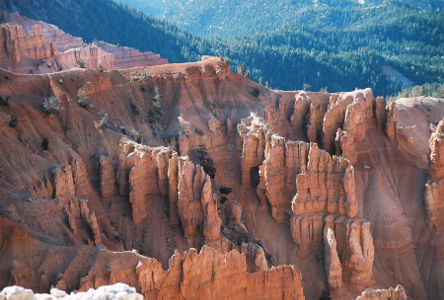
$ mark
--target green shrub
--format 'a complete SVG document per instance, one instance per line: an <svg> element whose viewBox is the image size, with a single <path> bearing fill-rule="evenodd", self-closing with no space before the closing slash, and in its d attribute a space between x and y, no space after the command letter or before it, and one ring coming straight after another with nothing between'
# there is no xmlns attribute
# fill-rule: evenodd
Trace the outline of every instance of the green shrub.
<svg viewBox="0 0 444 300"><path fill-rule="evenodd" d="M4 99L2 99L4 98L0 96L0 106L4 106L8 107L10 106L9 101L10 97L9 96Z"/></svg>
<svg viewBox="0 0 444 300"><path fill-rule="evenodd" d="M221 186L219 190L221 194L226 195L230 194L232 192L232 188L227 187L223 186Z"/></svg>
<svg viewBox="0 0 444 300"><path fill-rule="evenodd" d="M45 149L45 151L49 149L49 142L47 138L43 138L42 143L41 141L41 145L43 149L44 151Z"/></svg>
<svg viewBox="0 0 444 300"><path fill-rule="evenodd" d="M142 142L142 138L140 134L136 131L135 130L132 134L132 137L135 142L140 144Z"/></svg>
<svg viewBox="0 0 444 300"><path fill-rule="evenodd" d="M88 96L81 90L83 89L78 89L77 98L77 103L79 106L83 108L87 108L88 104Z"/></svg>
<svg viewBox="0 0 444 300"><path fill-rule="evenodd" d="M79 68L86 68L86 64L83 60L83 59L80 58L75 61L75 66Z"/></svg>
<svg viewBox="0 0 444 300"><path fill-rule="evenodd" d="M139 81L144 82L148 81L150 77L149 76L145 67L139 76Z"/></svg>
<svg viewBox="0 0 444 300"><path fill-rule="evenodd" d="M258 87L256 87L252 90L251 94L253 97L258 98L260 94L260 91Z"/></svg>
<svg viewBox="0 0 444 300"><path fill-rule="evenodd" d="M163 97L161 93L159 88L158 87L154 87L154 90L155 94L153 103L156 108L161 108L162 106L162 99Z"/></svg>
<svg viewBox="0 0 444 300"><path fill-rule="evenodd" d="M60 113L62 109L60 100L59 100L54 96L52 96L48 98L45 98L45 100L41 105L43 112L48 115Z"/></svg>
<svg viewBox="0 0 444 300"><path fill-rule="evenodd" d="M10 123L9 121L9 125L11 128L15 128L17 124L18 120L17 121L17 116L16 118L13 114L11 117Z"/></svg>
<svg viewBox="0 0 444 300"><path fill-rule="evenodd" d="M214 166L214 162L207 152L204 146L202 144L197 152L199 156L200 163L203 168L205 172L205 173L209 175L211 179L215 178L216 171L216 167Z"/></svg>

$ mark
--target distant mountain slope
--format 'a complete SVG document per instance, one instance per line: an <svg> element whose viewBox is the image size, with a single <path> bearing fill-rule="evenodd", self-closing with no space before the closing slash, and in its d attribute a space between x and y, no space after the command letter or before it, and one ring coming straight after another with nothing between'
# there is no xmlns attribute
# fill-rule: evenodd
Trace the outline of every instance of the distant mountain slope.
<svg viewBox="0 0 444 300"><path fill-rule="evenodd" d="M323 11L322 18L315 19L315 9L307 10L300 23L294 23L266 33L230 40L227 44L227 49L236 49L247 66L251 67L254 76L272 79L272 86L286 87L294 83L298 89L305 83L312 85L315 91L325 86L336 91L341 89L353 89L357 87L370 86L379 94L388 95L402 87L402 82L398 82L387 70L386 66L393 68L415 84L423 84L427 82L444 82L444 61L442 57L444 50L444 32L439 28L444 28L444 14L433 12L420 12L400 3L388 3L378 6L350 9L330 8Z"/></svg>
<svg viewBox="0 0 444 300"><path fill-rule="evenodd" d="M326 9L335 8L340 8L351 11L365 7L369 4L381 4L385 2L396 2L408 4L413 8L444 11L444 1L440 0L398 0L394 1L368 0L280 0L275 1L263 0L259 1L253 0L238 1L234 0L201 0L187 1L165 0L114 0L142 10L146 13L164 18L173 23L194 33L214 37L228 38L241 35L248 35L276 29L281 26L296 23L303 24L307 17L315 20L322 18Z"/></svg>

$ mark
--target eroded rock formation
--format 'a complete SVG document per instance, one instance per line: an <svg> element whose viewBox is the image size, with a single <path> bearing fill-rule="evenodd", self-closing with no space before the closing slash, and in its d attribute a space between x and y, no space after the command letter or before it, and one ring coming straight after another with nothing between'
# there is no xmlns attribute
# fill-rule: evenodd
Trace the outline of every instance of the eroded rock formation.
<svg viewBox="0 0 444 300"><path fill-rule="evenodd" d="M420 118L412 118L419 112L406 100L386 103L382 98L375 98L369 89L343 93L282 92L270 90L230 71L230 67L220 58L204 57L201 62L116 70L111 72L77 69L48 74L24 76L1 70L0 94L9 103L0 107L0 215L1 219L0 286L17 284L47 293L52 285L65 291L84 290L122 281L132 285L147 298L234 298L302 298L301 279L306 299L318 299L325 282L329 285L333 298L356 298L364 288L388 288L402 282L407 295L416 299L440 298L444 290L439 280L442 274L439 185L441 181L439 148L442 124L430 131L442 118L444 111L437 100L429 100ZM53 96L60 100L61 112L46 115L39 104ZM83 107L77 103L77 96L83 93L89 103ZM430 168L427 163L428 146L420 142L429 140L431 145ZM42 25L42 33L50 44L54 40L44 34L50 31ZM29 36L28 25L23 25L24 35Z"/></svg>
<svg viewBox="0 0 444 300"><path fill-rule="evenodd" d="M211 248L203 247L200 253L193 249L181 256L178 252L171 258L168 272L163 271L160 265L154 261L147 261L138 266L137 270L143 293L147 299L169 299L173 298L184 299L232 299L236 298L249 299L305 299L300 281L302 277L299 270L292 266L282 266L255 273L247 273L247 265L244 256L235 251L230 252L224 255Z"/></svg>
<svg viewBox="0 0 444 300"><path fill-rule="evenodd" d="M426 184L425 203L428 219L432 224L436 224L438 221L442 221L442 216L444 205L443 198L444 200L444 147L443 132L444 120L441 120L438 124L435 131L432 134L430 138L429 171L430 176Z"/></svg>
<svg viewBox="0 0 444 300"><path fill-rule="evenodd" d="M134 48L115 46L111 44L100 42L90 45L83 43L82 39L67 34L55 26L40 21L36 21L21 17L16 13L10 13L1 9L0 15L5 24L1 25L0 43L5 46L0 48L0 67L19 73L42 73L53 72L73 68L77 60L83 60L87 68L97 69L101 65L105 70L167 64L167 60L151 52L140 52Z"/></svg>

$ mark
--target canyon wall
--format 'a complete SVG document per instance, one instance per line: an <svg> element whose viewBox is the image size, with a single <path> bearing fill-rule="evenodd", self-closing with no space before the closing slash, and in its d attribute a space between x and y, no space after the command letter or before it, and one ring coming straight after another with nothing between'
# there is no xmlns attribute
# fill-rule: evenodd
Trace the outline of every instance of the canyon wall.
<svg viewBox="0 0 444 300"><path fill-rule="evenodd" d="M0 50L0 67L18 73L44 73L70 69L76 66L76 60L83 60L87 68L97 69L101 65L105 70L129 68L140 66L149 66L167 64L167 60L151 52L140 52L134 48L115 46L109 43L99 42L88 45L83 42L81 38L74 37L64 32L57 27L40 21L36 21L24 18L17 14L1 10L0 15L5 24L1 25L0 42L4 45Z"/></svg>
<svg viewBox="0 0 444 300"><path fill-rule="evenodd" d="M402 284L407 295L416 299L441 298L441 264L439 259L441 251L440 148L442 124L431 118L441 114L441 103L430 99L431 109L422 111L425 119L414 126L405 122L418 112L407 101L387 102L367 89L344 93L285 92L270 90L233 72L221 58L204 57L201 62L164 65L100 72L95 70L75 69L47 74L19 75L0 69L2 104L0 108L0 184L1 250L0 286L17 284L46 293L52 285L67 291L84 290L122 281L134 287L147 298L240 298L319 299L325 284L335 299L356 299L368 286L375 290ZM62 108L58 113L45 114L40 105L49 97L57 97ZM80 89L89 103L84 107L76 102ZM429 147L417 142L430 141Z"/></svg>

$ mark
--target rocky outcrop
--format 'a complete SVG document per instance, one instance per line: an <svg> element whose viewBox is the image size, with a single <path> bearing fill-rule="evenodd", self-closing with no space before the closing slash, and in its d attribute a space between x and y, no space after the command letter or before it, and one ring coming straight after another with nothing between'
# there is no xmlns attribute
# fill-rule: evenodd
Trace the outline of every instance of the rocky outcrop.
<svg viewBox="0 0 444 300"><path fill-rule="evenodd" d="M137 223L141 222L147 215L150 209L150 201L158 201L161 199L160 186L163 184L162 190L166 191L168 182L164 180L160 181L157 156L159 156L162 151L168 151L170 150L159 148L147 148L134 151L130 155L134 156L134 165L129 174L129 200L132 206L132 211L133 221ZM163 164L167 164L169 157L163 157L167 160ZM166 178L166 173L162 175Z"/></svg>
<svg viewBox="0 0 444 300"><path fill-rule="evenodd" d="M101 64L105 70L110 70L115 68L114 63L114 55L107 52L99 47L92 45L67 50L56 57L57 61L62 67L64 69L69 69L74 67L76 60L82 59L85 63L85 68L97 69Z"/></svg>
<svg viewBox="0 0 444 300"><path fill-rule="evenodd" d="M217 198L212 189L211 180L200 165L194 165L185 157L180 157L170 149L162 148L138 147L127 155L122 154L120 158L118 176L119 176L120 194L129 191L129 198L132 208L133 222L138 223L144 220L150 209L150 203L157 201L169 204L170 218L171 224L176 225L181 224L185 235L193 246L195 239L199 240L199 234L207 240L214 240L219 238L221 221L217 211Z"/></svg>
<svg viewBox="0 0 444 300"><path fill-rule="evenodd" d="M328 268L329 272L328 274L329 284L331 279L333 286L341 287L338 283L338 277L339 269L337 269L337 262L334 251L335 244L333 238L337 239L337 253L342 271L342 280L352 285L355 290L360 290L366 286L370 286L374 283L373 274L373 268L374 252L373 239L370 232L370 223L363 221L350 221L343 217L338 217L328 216L325 220L325 225L324 229L325 235L328 239L331 262Z"/></svg>
<svg viewBox="0 0 444 300"><path fill-rule="evenodd" d="M388 107L387 113L386 132L387 135L390 140L397 143L399 134L398 131L398 114L396 102L392 101L389 101L387 105Z"/></svg>
<svg viewBox="0 0 444 300"><path fill-rule="evenodd" d="M167 60L151 52L140 52L134 48L115 46L101 41L90 45L85 44L81 38L74 37L64 32L57 27L40 21L36 21L21 17L16 13L10 13L0 9L1 19L9 24L0 26L0 42L5 46L0 49L1 67L18 73L22 72L43 73L54 72L75 67L76 60L80 59L84 61L87 68L95 69L101 66L106 70L168 64ZM19 64L23 57L27 58L27 62ZM30 65L29 60L35 60Z"/></svg>
<svg viewBox="0 0 444 300"><path fill-rule="evenodd" d="M403 287L401 285L397 285L396 288L383 289L379 289L375 290L370 288L365 290L356 300L405 300L409 299L406 294Z"/></svg>
<svg viewBox="0 0 444 300"><path fill-rule="evenodd" d="M342 269L337 250L337 244L334 232L331 228L325 228L328 230L324 230L324 241L325 263L325 269L327 277L327 281L329 286L332 290L336 290L342 288Z"/></svg>
<svg viewBox="0 0 444 300"><path fill-rule="evenodd" d="M72 158L70 163L73 174L73 181L75 188L75 196L78 198L83 198L85 199L89 197L93 191L90 180L89 180L87 172L87 168L81 157L77 158Z"/></svg>
<svg viewBox="0 0 444 300"><path fill-rule="evenodd" d="M291 229L295 242L299 244L298 256L303 257L307 257L313 248L314 244L324 243L328 257L326 261L327 276L331 282L332 287L341 287L338 274L342 272L342 279L344 282L351 283L355 290L359 290L374 283L372 271L374 256L374 251L373 240L370 231L370 224L362 220L351 220L345 217L329 215L325 216L319 215L301 215L293 219ZM341 270L338 267L338 261L336 258L335 248L339 258ZM335 239L337 243L337 247L335 247Z"/></svg>
<svg viewBox="0 0 444 300"><path fill-rule="evenodd" d="M89 209L87 205L88 201L83 199L71 199L66 207L66 212L68 219L69 225L74 235L78 235L86 237L88 231L80 233L79 231L84 227L83 224L86 224L92 233L91 240L88 241L88 244L93 245L97 245L101 244L101 232L94 212Z"/></svg>
<svg viewBox="0 0 444 300"><path fill-rule="evenodd" d="M33 27L37 25L41 27L42 32L48 42L55 44L60 52L63 52L71 48L75 48L84 46L82 38L72 36L60 30L57 26L40 21L37 21L22 17L16 12L12 13L5 10L0 10L0 17L4 23L8 23L14 25L18 25L22 27L24 34L28 35L33 31Z"/></svg>
<svg viewBox="0 0 444 300"><path fill-rule="evenodd" d="M255 273L247 273L247 265L244 256L235 251L225 254L220 254L215 249L204 246L199 254L194 248L182 256L177 252L170 260L169 269L165 272L155 260L149 260L142 263L137 267L137 272L145 299L236 299L305 299L302 291L300 270L293 266L282 266Z"/></svg>
<svg viewBox="0 0 444 300"><path fill-rule="evenodd" d="M67 198L71 198L76 196L72 169L70 165L65 166L57 167L51 170L53 174L54 178L55 193L55 197Z"/></svg>
<svg viewBox="0 0 444 300"><path fill-rule="evenodd" d="M5 46L0 48L0 59L8 58L15 63L19 63L24 56L34 60L47 59L58 54L57 47L53 44L49 43L46 38L42 33L42 29L40 25L36 25L32 27L32 33L29 35L25 35L21 26L15 25L7 25L3 24L0 28L1 33L0 38L0 43Z"/></svg>
<svg viewBox="0 0 444 300"><path fill-rule="evenodd" d="M97 44L100 48L108 53L112 54L114 58L114 68L119 69L124 69L143 66L152 66L157 65L168 64L168 60L160 57L160 55L149 52L141 52L135 49L130 47L116 46L108 43L102 42L98 42Z"/></svg>
<svg viewBox="0 0 444 300"><path fill-rule="evenodd" d="M310 144L310 149L308 153L308 158L307 165L302 167L304 171L297 176L297 193L292 202L292 209L295 216L308 213L324 213L344 215L353 218L357 212L357 205L355 191L354 169L347 160L341 157L331 156L326 152L318 148L317 144Z"/></svg>
<svg viewBox="0 0 444 300"><path fill-rule="evenodd" d="M426 184L425 203L428 219L432 224L436 224L437 222L442 221L442 215L444 212L444 141L443 137L444 135L444 120L441 120L432 134L429 141L430 146L429 161L429 178Z"/></svg>
<svg viewBox="0 0 444 300"><path fill-rule="evenodd" d="M351 284L355 290L360 290L365 287L374 284L372 271L374 256L374 251L373 240L369 228L370 223L360 220L351 220L344 217L336 217L332 215L323 216L318 214L316 215L302 215L293 218L291 228L294 240L299 245L298 256L303 257L308 257L314 246L323 242L326 256L326 270L329 283L333 289L341 287L343 281ZM339 275L343 273L341 280ZM335 245L337 240L337 248Z"/></svg>
<svg viewBox="0 0 444 300"><path fill-rule="evenodd" d="M258 194L261 198L265 198L272 208L272 215L279 223L288 223L289 219L292 214L291 207L291 202L297 191L296 184L296 177L303 172L306 168L308 160L310 145L304 142L299 142L287 141L281 137L274 135L271 138L271 146L268 151L266 158L260 168L260 183L257 189Z"/></svg>
<svg viewBox="0 0 444 300"><path fill-rule="evenodd" d="M196 166L190 162L185 162L181 168L181 173L179 174L178 191L179 195L177 201L178 213L184 232L186 238L191 239L199 233L199 228L202 228L202 234L206 240L214 240L219 238L221 221L217 211L217 199L212 190L211 178L204 172L202 167L198 165Z"/></svg>
<svg viewBox="0 0 444 300"><path fill-rule="evenodd" d="M288 222L291 215L299 215L307 213L325 213L346 215L352 218L356 215L357 207L355 192L354 170L347 160L340 157L333 156L318 148L317 144L310 144L303 142L286 141L281 137L273 135L271 139L271 146L267 153L267 157L260 169L261 180L257 190L259 197L266 198L272 208L273 217L279 222Z"/></svg>
<svg viewBox="0 0 444 300"><path fill-rule="evenodd" d="M322 133L322 143L323 149L332 154L341 155L349 160L352 165L356 164L357 158L355 147L356 143L364 140L366 131L376 127L376 116L381 116L380 112L375 110L375 108L382 109L374 104L380 100L375 99L370 88L365 90L346 93L340 93L330 99L329 107L324 117Z"/></svg>
<svg viewBox="0 0 444 300"><path fill-rule="evenodd" d="M241 168L242 180L242 186L246 187L255 186L259 182L252 182L252 175L257 173L265 157L266 152L269 147L271 134L270 136L267 129L262 120L254 116L249 117L241 120L241 124L237 126L238 133L242 139L242 164Z"/></svg>
<svg viewBox="0 0 444 300"><path fill-rule="evenodd" d="M116 173L114 161L113 157L109 155L103 156L102 154L100 157L100 176L101 194L103 198L105 198L113 195L117 192L116 177Z"/></svg>

